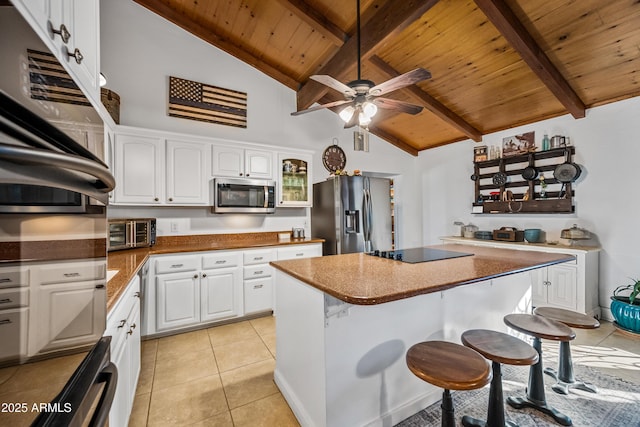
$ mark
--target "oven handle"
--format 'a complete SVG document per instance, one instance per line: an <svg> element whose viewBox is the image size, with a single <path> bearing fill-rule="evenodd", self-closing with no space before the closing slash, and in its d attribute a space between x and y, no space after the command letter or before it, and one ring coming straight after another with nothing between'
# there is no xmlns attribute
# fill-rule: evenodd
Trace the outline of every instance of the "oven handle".
<svg viewBox="0 0 640 427"><path fill-rule="evenodd" d="M269 188L268 186L264 186L264 200L263 207L266 208L268 207L269 200L267 199L269 198L268 189Z"/></svg>
<svg viewBox="0 0 640 427"><path fill-rule="evenodd" d="M106 424L114 397L118 381L118 374L116 365L112 362L109 362L109 364L103 368L98 377L98 382L105 382L105 386L89 425L94 426L104 426Z"/></svg>
<svg viewBox="0 0 640 427"><path fill-rule="evenodd" d="M73 154L58 153L52 151L34 148L26 148L4 143L0 143L0 159L14 162L22 164L28 164L38 166L52 166L61 169L66 169L83 173L91 176L97 180L90 185L96 190L101 193L108 193L114 189L115 185L115 179L108 169L96 162ZM86 181L91 182L88 178Z"/></svg>

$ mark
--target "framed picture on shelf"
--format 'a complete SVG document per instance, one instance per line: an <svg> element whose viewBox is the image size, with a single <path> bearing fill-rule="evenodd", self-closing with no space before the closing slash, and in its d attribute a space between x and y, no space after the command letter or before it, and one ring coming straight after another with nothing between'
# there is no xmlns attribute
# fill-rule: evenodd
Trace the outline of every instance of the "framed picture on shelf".
<svg viewBox="0 0 640 427"><path fill-rule="evenodd" d="M502 153L504 157L507 157L521 154L525 154L532 151L535 151L536 148L535 143L535 132L529 132L522 134L503 138L503 146Z"/></svg>
<svg viewBox="0 0 640 427"><path fill-rule="evenodd" d="M474 148L474 162L486 161L488 158L487 147L488 146L484 145L482 146L478 146Z"/></svg>

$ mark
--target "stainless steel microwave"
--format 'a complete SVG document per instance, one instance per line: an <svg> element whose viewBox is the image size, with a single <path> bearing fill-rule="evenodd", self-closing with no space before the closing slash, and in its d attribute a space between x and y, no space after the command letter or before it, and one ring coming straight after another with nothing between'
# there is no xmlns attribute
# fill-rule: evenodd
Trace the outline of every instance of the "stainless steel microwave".
<svg viewBox="0 0 640 427"><path fill-rule="evenodd" d="M269 180L238 178L216 178L214 181L214 205L211 212L218 213L275 213L275 181Z"/></svg>
<svg viewBox="0 0 640 427"><path fill-rule="evenodd" d="M108 244L107 251L154 246L156 239L156 218L139 218L137 219L110 219L108 222Z"/></svg>

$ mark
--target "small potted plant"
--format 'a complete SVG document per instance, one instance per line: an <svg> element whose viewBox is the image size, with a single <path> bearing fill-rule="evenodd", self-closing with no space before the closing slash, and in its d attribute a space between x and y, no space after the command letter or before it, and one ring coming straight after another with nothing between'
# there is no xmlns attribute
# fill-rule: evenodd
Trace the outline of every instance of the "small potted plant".
<svg viewBox="0 0 640 427"><path fill-rule="evenodd" d="M615 289L611 298L612 301L610 306L612 314L618 325L622 328L640 334L640 280L632 279L633 283L626 285L622 285Z"/></svg>

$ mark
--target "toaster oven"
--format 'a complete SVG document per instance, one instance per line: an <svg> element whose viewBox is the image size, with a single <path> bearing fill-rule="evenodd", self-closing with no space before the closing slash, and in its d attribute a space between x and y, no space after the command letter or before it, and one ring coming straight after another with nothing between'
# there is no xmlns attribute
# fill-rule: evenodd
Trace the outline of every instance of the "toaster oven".
<svg viewBox="0 0 640 427"><path fill-rule="evenodd" d="M108 222L108 245L107 250L111 251L134 248L154 246L156 239L156 218L139 218L137 219L110 219Z"/></svg>

